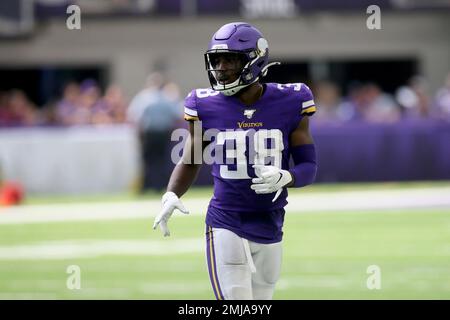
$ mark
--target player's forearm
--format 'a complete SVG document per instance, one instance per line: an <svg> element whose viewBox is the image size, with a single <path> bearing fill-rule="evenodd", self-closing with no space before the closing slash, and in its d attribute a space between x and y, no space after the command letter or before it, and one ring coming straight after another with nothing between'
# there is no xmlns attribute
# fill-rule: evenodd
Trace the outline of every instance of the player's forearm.
<svg viewBox="0 0 450 320"><path fill-rule="evenodd" d="M311 184L315 181L317 170L317 164L310 162L306 162L299 164L289 170L290 173L293 179L286 187L297 187L297 188L306 186Z"/></svg>
<svg viewBox="0 0 450 320"><path fill-rule="evenodd" d="M172 173L168 183L167 190L175 193L179 197L185 194L189 188L196 179L201 166L202 165L178 163Z"/></svg>
<svg viewBox="0 0 450 320"><path fill-rule="evenodd" d="M315 148L314 144L307 144L305 145L298 146L291 148L291 154L292 154L295 166L289 170L290 173L293 179L286 187L303 187L311 184L315 181L317 170L317 161Z"/></svg>

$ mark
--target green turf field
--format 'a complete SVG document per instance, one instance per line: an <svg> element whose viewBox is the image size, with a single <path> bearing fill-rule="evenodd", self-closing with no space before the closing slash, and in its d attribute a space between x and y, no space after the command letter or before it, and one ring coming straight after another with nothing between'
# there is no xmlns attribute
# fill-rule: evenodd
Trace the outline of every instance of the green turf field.
<svg viewBox="0 0 450 320"><path fill-rule="evenodd" d="M170 223L172 236L164 239L160 233L151 229L152 219L137 219L59 222L48 222L17 224L0 224L0 299L213 299L203 251L204 216L199 215L183 216L177 213ZM291 212L286 216L282 273L274 298L279 299L450 299L450 209L424 208L426 209L340 212ZM381 268L381 290L370 290L366 287L367 269L372 264ZM81 271L81 290L69 290L66 285L69 275L65 272L69 265L78 265ZM199 191L196 196L204 196L205 191ZM42 203L37 198L30 203ZM152 252L145 251L147 247L153 247ZM373 184L370 188L380 188Z"/></svg>

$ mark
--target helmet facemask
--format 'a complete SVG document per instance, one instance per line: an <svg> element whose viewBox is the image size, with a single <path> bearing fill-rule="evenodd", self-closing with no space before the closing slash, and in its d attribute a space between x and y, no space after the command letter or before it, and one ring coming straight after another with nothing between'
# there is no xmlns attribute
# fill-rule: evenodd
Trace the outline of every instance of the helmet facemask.
<svg viewBox="0 0 450 320"><path fill-rule="evenodd" d="M205 64L211 86L215 91L219 91L228 96L236 94L242 89L259 80L259 75L252 74L252 66L256 63L262 63L257 60L262 60L258 56L255 51L250 51L246 52L240 51L236 51L225 49L214 49L206 51L205 55ZM230 83L222 84L218 78L218 72L224 71L216 68L215 60L218 55L222 55L225 54L237 54L241 60L242 69L236 69L237 79Z"/></svg>

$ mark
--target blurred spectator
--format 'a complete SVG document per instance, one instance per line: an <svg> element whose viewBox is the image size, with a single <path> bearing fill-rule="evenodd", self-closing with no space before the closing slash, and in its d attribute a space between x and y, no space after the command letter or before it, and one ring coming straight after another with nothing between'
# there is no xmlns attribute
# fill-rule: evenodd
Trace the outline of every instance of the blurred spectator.
<svg viewBox="0 0 450 320"><path fill-rule="evenodd" d="M93 124L103 124L124 123L126 120L126 109L127 105L122 91L117 85L110 85L107 89L105 94L103 98L95 104L92 110L92 120L91 118Z"/></svg>
<svg viewBox="0 0 450 320"><path fill-rule="evenodd" d="M69 83L64 89L62 100L57 103L57 117L59 124L66 125L102 124L126 123L126 113L127 103L123 93L120 87L116 85L110 85L107 89L105 94L102 98L100 89L95 81L88 79L79 84L73 82Z"/></svg>
<svg viewBox="0 0 450 320"><path fill-rule="evenodd" d="M77 125L90 124L91 122L94 109L99 102L101 96L100 89L97 84L94 80L89 79L84 81L80 85L80 94L74 112L71 116L70 123Z"/></svg>
<svg viewBox="0 0 450 320"><path fill-rule="evenodd" d="M72 114L75 112L79 97L80 93L80 89L78 84L74 82L70 82L70 83L66 85L64 89L63 94L62 100L57 103L56 110L56 116L59 123L63 125L70 125L72 120Z"/></svg>
<svg viewBox="0 0 450 320"><path fill-rule="evenodd" d="M426 82L424 78L419 76L415 76L409 80L408 85L398 88L395 95L396 100L403 109L403 116L410 118L424 118L430 116L430 100L429 96L427 92L427 86Z"/></svg>
<svg viewBox="0 0 450 320"><path fill-rule="evenodd" d="M376 84L370 83L365 86L363 100L364 98L364 112L365 120L372 122L382 122L386 123L393 122L400 120L401 116L400 108L392 97L386 93L382 92L380 88Z"/></svg>
<svg viewBox="0 0 450 320"><path fill-rule="evenodd" d="M348 90L348 95L340 105L337 111L338 116L340 120L346 121L355 120L360 120L364 119L364 115L363 111L364 105L364 87L362 83L356 81L350 83Z"/></svg>
<svg viewBox="0 0 450 320"><path fill-rule="evenodd" d="M169 172L167 164L170 160L170 137L176 123L182 116L182 107L179 100L178 87L173 82L168 82L164 75L157 73L153 73L148 77L146 88L137 94L130 103L127 113L127 117L130 122L136 125L138 130L141 147L141 151L143 171L143 179L141 187L141 192L149 189L154 189L157 191L162 191L166 184L168 179Z"/></svg>
<svg viewBox="0 0 450 320"><path fill-rule="evenodd" d="M319 85L315 93L317 102L319 107L318 110L319 119L325 118L343 121L354 121L381 122L395 122L401 119L401 109L396 103L393 97L381 90L379 86L373 83L364 84L356 81L349 84L348 96L341 100L338 88L333 83L327 83ZM320 115L319 108L325 108Z"/></svg>
<svg viewBox="0 0 450 320"><path fill-rule="evenodd" d="M445 119L450 120L450 72L447 76L446 81L444 87L440 88L437 92L435 96L434 106L436 111L436 112L440 118L444 118Z"/></svg>
<svg viewBox="0 0 450 320"><path fill-rule="evenodd" d="M5 92L0 91L0 127L8 126L10 122L12 117L9 107L7 99L7 93Z"/></svg>
<svg viewBox="0 0 450 320"><path fill-rule="evenodd" d="M315 116L318 121L325 120L338 120L339 116L338 115L339 106L341 103L341 95L339 89L336 84L328 81L324 81L316 85L314 91L315 97L315 101L318 107L317 111Z"/></svg>
<svg viewBox="0 0 450 320"><path fill-rule="evenodd" d="M107 103L111 105L114 121L116 123L126 123L126 114L128 103L122 90L118 85L111 85L107 90L104 99Z"/></svg>
<svg viewBox="0 0 450 320"><path fill-rule="evenodd" d="M38 112L35 105L30 101L23 91L19 90L12 90L7 93L0 94L0 126L29 126L39 124L41 120Z"/></svg>

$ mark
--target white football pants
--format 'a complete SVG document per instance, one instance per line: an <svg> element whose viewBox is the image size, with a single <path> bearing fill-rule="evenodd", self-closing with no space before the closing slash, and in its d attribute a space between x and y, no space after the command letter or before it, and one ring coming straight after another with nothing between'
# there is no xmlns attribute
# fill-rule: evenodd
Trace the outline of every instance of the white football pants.
<svg viewBox="0 0 450 320"><path fill-rule="evenodd" d="M210 278L215 296L219 300L267 300L272 299L276 283L279 277L282 257L282 242L267 244L256 243L245 239L226 229L218 228L213 228L208 226L206 234L206 254Z"/></svg>

